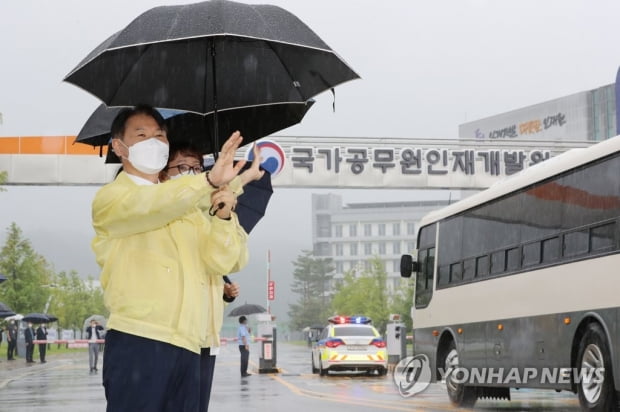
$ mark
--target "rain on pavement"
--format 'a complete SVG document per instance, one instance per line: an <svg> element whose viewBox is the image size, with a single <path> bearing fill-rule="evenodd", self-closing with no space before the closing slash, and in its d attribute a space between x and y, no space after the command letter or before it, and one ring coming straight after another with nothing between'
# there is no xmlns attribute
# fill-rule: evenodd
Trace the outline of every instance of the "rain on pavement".
<svg viewBox="0 0 620 412"><path fill-rule="evenodd" d="M322 377L311 373L309 348L297 345L278 343L277 364L281 371L277 374L258 374L256 370L260 345L256 343L251 346L250 363L250 372L254 374L246 379L239 376L239 351L234 343L223 347L217 359L210 407L211 411L233 410L254 411L345 411L447 411L454 410L442 385L433 383L426 391L409 398L401 397L393 383L391 373L384 377L359 375L348 373L337 373ZM39 411L44 412L105 411L105 400L100 374L90 375L88 369L88 355L86 351L67 354L55 355L52 347L46 364L37 363L27 366L23 357L11 362L0 357L0 410L14 412ZM485 411L579 411L579 404L576 395L564 392L529 390L511 390L512 401L479 400L474 410ZM4 354L5 346L0 348L0 353Z"/></svg>

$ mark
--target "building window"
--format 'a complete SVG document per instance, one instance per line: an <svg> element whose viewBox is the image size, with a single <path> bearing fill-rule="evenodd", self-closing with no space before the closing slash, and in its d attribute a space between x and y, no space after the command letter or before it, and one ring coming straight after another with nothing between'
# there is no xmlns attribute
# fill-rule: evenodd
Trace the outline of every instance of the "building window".
<svg viewBox="0 0 620 412"><path fill-rule="evenodd" d="M400 222L396 222L398 223L393 223L392 228L393 235L398 236L400 235Z"/></svg>
<svg viewBox="0 0 620 412"><path fill-rule="evenodd" d="M401 252L401 246L400 241L397 241L393 242L393 253L396 254L400 254Z"/></svg>
<svg viewBox="0 0 620 412"><path fill-rule="evenodd" d="M386 253L386 244L384 242L380 242L379 245L379 254L381 255L385 255Z"/></svg>
<svg viewBox="0 0 620 412"><path fill-rule="evenodd" d="M411 222L408 222L407 225L407 235L415 235L415 223Z"/></svg>
<svg viewBox="0 0 620 412"><path fill-rule="evenodd" d="M352 236L357 236L357 225L355 224L350 224L349 227L349 235Z"/></svg>
<svg viewBox="0 0 620 412"><path fill-rule="evenodd" d="M368 242L364 243L364 253L367 257L368 256L372 254L372 243Z"/></svg>
<svg viewBox="0 0 620 412"><path fill-rule="evenodd" d="M372 228L371 224L364 224L364 236L371 236L372 234Z"/></svg>
<svg viewBox="0 0 620 412"><path fill-rule="evenodd" d="M338 238L341 238L342 236L342 225L336 225L334 229L335 234L334 236Z"/></svg>
<svg viewBox="0 0 620 412"><path fill-rule="evenodd" d="M343 245L339 243L335 245L335 255L338 256L342 256L343 254Z"/></svg>
<svg viewBox="0 0 620 412"><path fill-rule="evenodd" d="M400 261L399 259L397 260L393 260L393 272L399 273L400 271Z"/></svg>
<svg viewBox="0 0 620 412"><path fill-rule="evenodd" d="M351 243L350 246L350 255L353 256L357 256L358 252L358 244L356 243Z"/></svg>
<svg viewBox="0 0 620 412"><path fill-rule="evenodd" d="M337 263L336 261L336 272L338 273L342 273L344 272L343 267L343 262L338 261Z"/></svg>
<svg viewBox="0 0 620 412"><path fill-rule="evenodd" d="M416 242L414 241L411 241L407 242L407 253L409 253L413 252L416 248Z"/></svg>
<svg viewBox="0 0 620 412"><path fill-rule="evenodd" d="M380 223L378 226L379 235L381 236L385 236L386 232L386 225L384 223Z"/></svg>

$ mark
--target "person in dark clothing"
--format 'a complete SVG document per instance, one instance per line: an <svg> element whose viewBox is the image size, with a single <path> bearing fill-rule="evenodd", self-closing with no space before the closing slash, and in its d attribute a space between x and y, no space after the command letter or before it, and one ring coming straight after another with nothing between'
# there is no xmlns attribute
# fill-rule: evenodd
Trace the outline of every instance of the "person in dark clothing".
<svg viewBox="0 0 620 412"><path fill-rule="evenodd" d="M26 346L26 363L33 363L34 341L36 335L32 323L28 323L28 327L25 329L24 334Z"/></svg>
<svg viewBox="0 0 620 412"><path fill-rule="evenodd" d="M100 343L96 341L103 338L103 333L104 329L103 326L99 325L95 319L90 320L90 326L86 328L87 337L89 348L89 360L90 372L94 373L98 371L97 366L99 352L100 348Z"/></svg>
<svg viewBox="0 0 620 412"><path fill-rule="evenodd" d="M45 341L47 340L47 336L48 334L46 324L41 324L36 330L36 339L41 341L41 340ZM46 362L45 358L46 354L47 343L40 343L38 344L39 348L40 362L42 363L46 363Z"/></svg>
<svg viewBox="0 0 620 412"><path fill-rule="evenodd" d="M241 377L247 377L251 375L247 372L249 360L249 353L250 335L247 326L247 319L244 315L239 318L238 338L238 342L241 358L240 369Z"/></svg>
<svg viewBox="0 0 620 412"><path fill-rule="evenodd" d="M7 344L8 344L7 353L7 360L15 360L14 356L16 351L17 333L17 328L14 320L10 320L6 330Z"/></svg>

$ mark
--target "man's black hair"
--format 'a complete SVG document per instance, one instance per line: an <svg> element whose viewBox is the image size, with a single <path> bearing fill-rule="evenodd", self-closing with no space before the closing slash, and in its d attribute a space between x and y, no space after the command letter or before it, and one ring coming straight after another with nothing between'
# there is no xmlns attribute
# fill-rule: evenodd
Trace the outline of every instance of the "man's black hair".
<svg viewBox="0 0 620 412"><path fill-rule="evenodd" d="M120 111L114 119L111 126L111 138L122 138L125 131L127 120L131 117L138 114L142 114L150 116L155 119L159 127L163 130L167 130L164 118L158 110L149 105L139 104L132 108L126 108Z"/></svg>
<svg viewBox="0 0 620 412"><path fill-rule="evenodd" d="M240 324L246 321L248 319L244 316L242 316L239 318L239 322Z"/></svg>

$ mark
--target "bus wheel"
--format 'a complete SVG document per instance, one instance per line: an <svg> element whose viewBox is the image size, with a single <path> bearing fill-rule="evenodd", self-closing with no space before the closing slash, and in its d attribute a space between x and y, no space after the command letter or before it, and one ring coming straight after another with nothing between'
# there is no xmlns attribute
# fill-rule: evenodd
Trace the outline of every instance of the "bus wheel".
<svg viewBox="0 0 620 412"><path fill-rule="evenodd" d="M610 354L606 337L602 328L598 323L591 323L587 327L583 336L580 342L577 360L577 377L581 380L577 383L579 400L583 410L592 411L611 411L616 410L615 397L615 392Z"/></svg>
<svg viewBox="0 0 620 412"><path fill-rule="evenodd" d="M460 407L473 407L477 399L477 392L476 387L469 386L465 386L460 380L462 377L458 371L459 363L459 355L453 340L447 350L447 354L444 360L444 371L446 371L445 381L449 397L453 405Z"/></svg>

